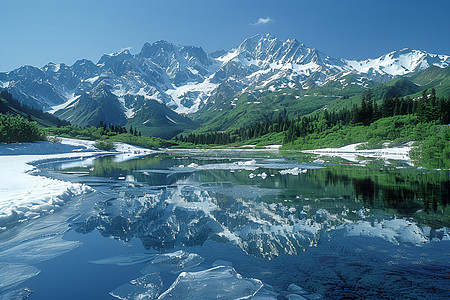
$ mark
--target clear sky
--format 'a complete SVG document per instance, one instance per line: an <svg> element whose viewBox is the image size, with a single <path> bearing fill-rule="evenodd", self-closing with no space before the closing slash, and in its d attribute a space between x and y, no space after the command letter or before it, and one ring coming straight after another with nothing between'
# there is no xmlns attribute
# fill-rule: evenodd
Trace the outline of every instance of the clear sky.
<svg viewBox="0 0 450 300"><path fill-rule="evenodd" d="M157 0L0 0L0 38L0 71L8 71L26 64L41 67L49 62L72 64L78 59L87 58L97 62L102 54L114 52L130 47L132 53L138 53L145 42L153 42L163 39L176 44L201 46L207 51L228 50L238 45L247 37L260 33L271 33L282 39L295 38L309 47L313 47L333 57L353 59L373 58L388 52L406 47L423 50L433 53L450 55L450 0Z"/></svg>

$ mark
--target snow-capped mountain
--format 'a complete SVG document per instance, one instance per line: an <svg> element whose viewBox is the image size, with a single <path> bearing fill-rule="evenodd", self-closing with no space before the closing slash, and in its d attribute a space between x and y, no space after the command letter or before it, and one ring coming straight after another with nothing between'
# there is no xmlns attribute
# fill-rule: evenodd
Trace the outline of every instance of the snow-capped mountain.
<svg viewBox="0 0 450 300"><path fill-rule="evenodd" d="M343 60L332 58L313 48L309 48L295 40L290 40L282 41L271 35L266 35L257 35L247 39L238 47L230 51L223 56L217 59L223 64L216 73L214 78L231 78L236 80L240 80L249 85L255 85L256 87L263 88L281 80L281 85L302 87L301 83L312 77L316 78L317 83L324 82L329 75L351 70ZM235 69L241 69L246 70L239 79L231 72Z"/></svg>
<svg viewBox="0 0 450 300"><path fill-rule="evenodd" d="M41 68L25 66L7 73L0 73L0 87L8 90L23 103L54 112L62 110L59 115L77 119L76 114L86 109L79 107L89 102L98 103L89 109L97 112L104 104L101 99L113 101L115 107L120 107L121 113L130 120L143 106L141 99L155 100L180 113L187 114L196 112L207 103L210 96L216 98L220 95L221 85L237 88L236 92L253 89L266 90L274 90L287 87L302 89L320 86L339 79L348 74L357 74L372 80L384 82L398 76L408 75L431 66L446 67L450 65L450 56L438 55L416 50L404 49L386 54L378 58L358 61L333 58L313 48L309 48L294 39L283 41L269 34L260 34L246 39L238 46L226 52L222 51L207 53L200 47L174 45L165 41L144 44L140 53L132 54L127 50L111 54L104 54L97 64L85 59L75 62L72 66L50 63ZM96 99L99 90L110 93L107 98ZM98 121L99 115L91 123Z"/></svg>
<svg viewBox="0 0 450 300"><path fill-rule="evenodd" d="M347 65L349 65L353 71L363 74L367 74L375 76L378 75L386 75L392 78L394 76L401 76L425 69L433 65L441 67L446 67L450 65L450 57L445 55L430 54L424 51L416 50L412 50L408 48L405 48L401 50L391 52L374 59L369 59L362 61L346 60Z"/></svg>

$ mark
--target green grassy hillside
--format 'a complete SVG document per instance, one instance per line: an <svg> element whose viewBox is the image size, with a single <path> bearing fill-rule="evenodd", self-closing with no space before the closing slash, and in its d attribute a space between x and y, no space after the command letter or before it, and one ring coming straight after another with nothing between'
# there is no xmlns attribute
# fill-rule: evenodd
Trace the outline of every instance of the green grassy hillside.
<svg viewBox="0 0 450 300"><path fill-rule="evenodd" d="M41 110L20 104L17 100L13 99L11 95L6 91L0 91L0 114L9 114L13 116L20 116L27 119L29 121L34 121L41 125L45 127L56 126L68 125L69 123L58 118L48 113L46 113Z"/></svg>
<svg viewBox="0 0 450 300"><path fill-rule="evenodd" d="M154 100L146 100L143 104L142 108L138 110L132 118L128 120L127 127L132 126L142 132L142 135L158 137L165 139L170 139L184 130L192 130L198 128L198 124L193 121L189 118L178 114L171 110L166 106Z"/></svg>

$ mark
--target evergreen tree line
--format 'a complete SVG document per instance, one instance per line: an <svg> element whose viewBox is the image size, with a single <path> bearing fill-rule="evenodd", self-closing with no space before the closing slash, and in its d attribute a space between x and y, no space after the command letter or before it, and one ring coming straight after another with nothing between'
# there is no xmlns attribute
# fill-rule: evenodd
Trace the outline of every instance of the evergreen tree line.
<svg viewBox="0 0 450 300"><path fill-rule="evenodd" d="M135 136L140 136L142 135L141 131L139 131L131 125L130 126L128 132L126 128L127 127L110 124L109 126L105 123L102 121L100 121L99 126L98 124L97 128L103 128L102 131L101 135L108 135L108 133L117 133L115 134L129 133Z"/></svg>
<svg viewBox="0 0 450 300"><path fill-rule="evenodd" d="M187 135L182 135L175 137L175 141L197 144L209 144L224 145L247 140L263 136L269 133L286 131L294 121L288 119L286 113L282 113L276 118L272 120L265 118L266 120L261 122L257 122L251 125L227 131L212 132L197 134L191 133Z"/></svg>
<svg viewBox="0 0 450 300"><path fill-rule="evenodd" d="M433 88L428 95L427 90L423 91L422 96L417 99L394 97L385 98L381 103L374 102L371 90L363 93L362 100L360 105L354 104L351 109L345 108L338 111L330 111L326 109L320 114L293 119L288 118L286 112L282 113L276 118L270 120L266 116L265 121L253 123L252 125L221 132L212 132L197 134L192 133L175 137L175 141L197 144L212 144L223 145L252 139L271 133L285 132L284 143L288 143L312 133L325 131L327 129L336 126L340 128L347 125L363 125L367 126L379 119L399 115L417 115L418 121L424 123L435 121L441 124L450 124L450 99L441 98L437 98L435 90Z"/></svg>
<svg viewBox="0 0 450 300"><path fill-rule="evenodd" d="M231 132L207 132L209 133L195 134L191 133L187 135L182 135L175 137L175 141L180 142L198 144L212 144L223 145L233 143L237 141L237 138L234 134L232 137Z"/></svg>
<svg viewBox="0 0 450 300"><path fill-rule="evenodd" d="M36 108L21 104L19 101L15 100L9 92L5 90L0 91L0 98L4 99L9 103L11 107L23 112L28 115L28 121L32 121L31 116L45 120L51 123L56 125L57 127L70 125L69 121L62 120L48 113ZM0 113L6 113L7 106L2 108L0 105Z"/></svg>
<svg viewBox="0 0 450 300"><path fill-rule="evenodd" d="M330 112L326 110L321 114L317 114L313 116L306 116L301 118L298 122L294 122L290 124L285 133L284 143L288 143L312 133L324 131L335 126L339 128L346 125L363 125L367 126L382 118L390 117L398 115L417 115L419 123L427 123L433 121L443 124L450 124L450 99L441 98L437 98L435 90L433 88L429 95L426 89L418 99L392 97L384 99L380 105L373 100L371 90L363 94L360 106L356 104L350 109L345 108L339 111L334 111Z"/></svg>

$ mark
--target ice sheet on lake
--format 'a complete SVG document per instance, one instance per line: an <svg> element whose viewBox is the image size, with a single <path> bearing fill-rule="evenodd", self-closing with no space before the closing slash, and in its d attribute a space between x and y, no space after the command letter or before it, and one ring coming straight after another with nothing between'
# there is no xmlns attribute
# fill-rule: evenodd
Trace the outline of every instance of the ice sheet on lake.
<svg viewBox="0 0 450 300"><path fill-rule="evenodd" d="M156 268L160 269L161 268L168 270L171 272L176 273L192 268L201 264L204 260L204 258L197 254L193 253L189 253L182 250L180 250L175 252L156 255L153 259L148 262L152 265L146 267L141 270L141 273L145 274Z"/></svg>
<svg viewBox="0 0 450 300"><path fill-rule="evenodd" d="M110 295L116 298L124 300L140 300L144 299L148 300L157 299L161 292L163 287L163 283L160 276L154 273L152 274L148 274L133 280L117 288L110 293Z"/></svg>
<svg viewBox="0 0 450 300"><path fill-rule="evenodd" d="M21 289L10 291L3 293L0 292L0 300L24 300L26 299L33 293L30 289L26 288L21 288Z"/></svg>
<svg viewBox="0 0 450 300"><path fill-rule="evenodd" d="M117 153L127 158L119 157L119 159L126 159L155 153L155 151L121 143L116 143L116 152L99 151L94 146L95 142L64 138L59 138L57 143L43 142L8 144L0 144L0 165L2 169L0 175L0 230L16 224L20 220L33 218L53 211L64 204L75 196L92 191L88 186L40 176L33 176L32 172L37 170L30 162L56 160L62 160L91 157L103 154Z"/></svg>
<svg viewBox="0 0 450 300"><path fill-rule="evenodd" d="M0 262L0 295L10 289L18 285L26 280L39 274L39 270L33 266L22 264L8 263L4 262Z"/></svg>
<svg viewBox="0 0 450 300"><path fill-rule="evenodd" d="M129 253L131 254L126 254L98 260L91 261L91 263L98 264L114 264L120 266L125 266L138 264L147 262L154 258L155 256L154 254L138 253Z"/></svg>
<svg viewBox="0 0 450 300"><path fill-rule="evenodd" d="M178 172L198 171L199 170L243 170L254 171L260 168L274 169L283 170L295 169L295 168L303 170L310 169L314 169L325 168L321 166L311 164L290 162L278 162L263 160L259 161L253 160L247 160L245 161L240 161L225 163L213 163L195 166L195 165L191 164L187 166L181 165L169 168L172 170Z"/></svg>
<svg viewBox="0 0 450 300"><path fill-rule="evenodd" d="M255 163L254 161L237 161L239 162L229 163L221 163L213 164L197 165L198 166L189 165L187 166L181 165L169 168L172 170L180 172L181 171L186 171L209 170L248 170L253 171L259 168Z"/></svg>
<svg viewBox="0 0 450 300"><path fill-rule="evenodd" d="M171 287L160 296L159 299L234 299L246 299L252 297L264 286L260 280L251 278L244 278L231 267L227 266L219 266L207 270L196 272L185 272L181 273Z"/></svg>
<svg viewBox="0 0 450 300"><path fill-rule="evenodd" d="M65 253L81 245L81 243L77 241L67 241L62 239L62 236L58 235L48 236L29 240L12 247L2 250L0 247L0 262L19 261L22 263L32 264L48 260Z"/></svg>
<svg viewBox="0 0 450 300"><path fill-rule="evenodd" d="M112 257L98 260L91 261L91 263L98 264L114 264L119 266L123 266L148 263L149 265L145 267L140 271L144 274L151 273L156 268L169 270L171 272L180 272L193 267L197 266L203 262L204 258L197 254L180 250L170 253L157 254L135 253L131 253Z"/></svg>

